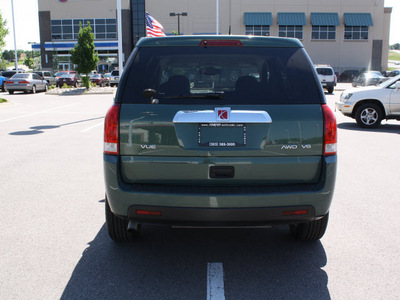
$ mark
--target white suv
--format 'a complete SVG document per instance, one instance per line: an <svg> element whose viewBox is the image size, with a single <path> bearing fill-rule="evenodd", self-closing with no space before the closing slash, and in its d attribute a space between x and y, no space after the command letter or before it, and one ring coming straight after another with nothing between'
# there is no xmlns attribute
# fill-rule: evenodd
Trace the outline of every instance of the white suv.
<svg viewBox="0 0 400 300"><path fill-rule="evenodd" d="M329 65L316 65L314 66L317 72L320 81L323 88L327 90L329 94L332 94L334 89L334 85L335 87L337 83L337 78L332 67Z"/></svg>
<svg viewBox="0 0 400 300"><path fill-rule="evenodd" d="M110 84L110 86L118 86L119 82L119 70L113 70L110 75L111 75Z"/></svg>
<svg viewBox="0 0 400 300"><path fill-rule="evenodd" d="M344 115L355 119L358 125L365 128L374 128L378 127L383 119L395 119L400 120L400 74L382 83L378 86L371 86L355 89L349 89L343 92L339 101L336 102L336 108Z"/></svg>

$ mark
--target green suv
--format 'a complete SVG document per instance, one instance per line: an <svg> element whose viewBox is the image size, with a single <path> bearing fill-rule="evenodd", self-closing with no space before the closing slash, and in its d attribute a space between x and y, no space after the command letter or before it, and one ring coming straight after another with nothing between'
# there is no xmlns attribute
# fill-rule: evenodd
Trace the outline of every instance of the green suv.
<svg viewBox="0 0 400 300"><path fill-rule="evenodd" d="M106 114L104 138L104 167L106 194L106 222L110 237L117 241L128 241L135 237L144 223L174 226L268 226L276 224L288 224L292 234L300 240L318 240L325 233L335 182L337 160L336 151L336 119L326 103L323 91L314 68L301 43L295 39L241 36L178 36L180 37L143 38L137 44L124 69L113 105Z"/></svg>

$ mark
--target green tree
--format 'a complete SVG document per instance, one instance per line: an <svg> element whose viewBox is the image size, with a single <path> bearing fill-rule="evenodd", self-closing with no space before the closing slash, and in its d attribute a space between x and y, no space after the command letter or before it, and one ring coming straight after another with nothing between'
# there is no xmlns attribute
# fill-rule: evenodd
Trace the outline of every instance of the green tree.
<svg viewBox="0 0 400 300"><path fill-rule="evenodd" d="M7 23L5 19L4 21L1 13L0 11L0 64L3 65L6 63L4 62L3 61L2 54L2 50L5 45L5 38L8 33L8 28L6 27Z"/></svg>
<svg viewBox="0 0 400 300"><path fill-rule="evenodd" d="M87 76L82 76L82 80L85 87L89 88L90 84L90 80L88 75L92 70L96 69L99 59L97 54L95 51L94 38L94 34L92 33L92 29L88 21L88 25L84 29L80 22L80 30L78 36L78 40L75 48L71 49L71 62L78 66L76 70L81 74L85 74Z"/></svg>
<svg viewBox="0 0 400 300"><path fill-rule="evenodd" d="M25 65L30 69L34 69L34 60L32 58L28 57L24 60L24 65Z"/></svg>

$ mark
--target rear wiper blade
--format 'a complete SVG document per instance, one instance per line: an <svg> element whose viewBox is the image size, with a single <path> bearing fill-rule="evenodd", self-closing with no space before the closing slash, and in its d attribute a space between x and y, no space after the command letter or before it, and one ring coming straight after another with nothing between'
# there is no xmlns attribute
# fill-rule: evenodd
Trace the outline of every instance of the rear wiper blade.
<svg viewBox="0 0 400 300"><path fill-rule="evenodd" d="M224 99L225 94L223 93L212 93L208 94L197 94L183 95L179 95L163 97L161 98L168 99Z"/></svg>

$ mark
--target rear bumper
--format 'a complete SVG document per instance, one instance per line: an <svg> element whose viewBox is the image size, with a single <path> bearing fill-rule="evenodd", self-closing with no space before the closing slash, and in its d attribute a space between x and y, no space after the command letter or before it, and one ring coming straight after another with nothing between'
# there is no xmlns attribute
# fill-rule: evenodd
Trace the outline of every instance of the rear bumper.
<svg viewBox="0 0 400 300"><path fill-rule="evenodd" d="M325 88L331 88L335 86L336 86L336 82L321 82L322 87Z"/></svg>
<svg viewBox="0 0 400 300"><path fill-rule="evenodd" d="M134 205L129 208L128 213L128 218L138 223L165 224L175 226L262 226L274 224L287 223L289 224L299 222L316 220L314 208L310 206L282 207L277 207L267 208L263 207L257 208L197 208L175 207L145 206L138 206ZM140 211L151 212L157 212L159 215L141 215Z"/></svg>
<svg viewBox="0 0 400 300"><path fill-rule="evenodd" d="M8 91L31 91L33 87L32 84L28 84L30 85L5 85L5 89Z"/></svg>
<svg viewBox="0 0 400 300"><path fill-rule="evenodd" d="M217 186L187 186L148 184L128 184L123 181L120 172L120 162L117 156L104 155L104 169L107 199L113 213L122 217L130 218L139 223L159 223L192 225L205 224L234 224L241 225L250 224L291 223L316 219L326 214L329 210L332 200L336 174L337 156L323 157L323 165L318 183L312 184L300 184L276 186L233 186L229 187ZM161 211L161 216L141 215L136 214L138 210L152 210ZM283 211L301 210L307 209L307 213L303 215L283 215Z"/></svg>

